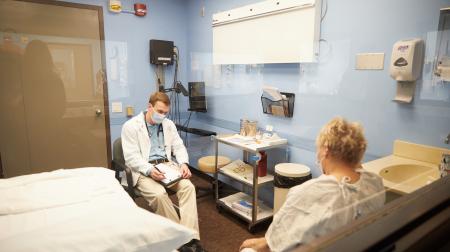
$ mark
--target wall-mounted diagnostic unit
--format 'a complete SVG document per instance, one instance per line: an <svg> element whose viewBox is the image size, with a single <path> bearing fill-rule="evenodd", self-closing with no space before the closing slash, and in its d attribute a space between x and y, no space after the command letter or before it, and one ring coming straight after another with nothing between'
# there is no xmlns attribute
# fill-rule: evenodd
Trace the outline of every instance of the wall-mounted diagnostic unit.
<svg viewBox="0 0 450 252"><path fill-rule="evenodd" d="M412 101L415 89L415 81L420 77L422 69L424 53L424 43L422 39L416 38L417 39L402 40L395 43L393 47L390 66L390 74L393 79L397 81L397 93L394 101L409 103Z"/></svg>
<svg viewBox="0 0 450 252"><path fill-rule="evenodd" d="M207 106L205 90L205 83L203 82L190 82L188 83L189 93L189 111L203 112L207 112Z"/></svg>
<svg viewBox="0 0 450 252"><path fill-rule="evenodd" d="M172 41L158 40L150 40L150 60L151 64L160 65L171 65L173 64L174 52L174 42Z"/></svg>

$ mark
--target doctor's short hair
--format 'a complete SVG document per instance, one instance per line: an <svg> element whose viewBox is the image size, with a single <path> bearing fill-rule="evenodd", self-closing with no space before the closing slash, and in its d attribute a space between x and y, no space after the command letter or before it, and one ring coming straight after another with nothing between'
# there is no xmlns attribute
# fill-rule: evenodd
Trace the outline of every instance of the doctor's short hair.
<svg viewBox="0 0 450 252"><path fill-rule="evenodd" d="M338 159L352 165L359 165L367 148L367 142L364 135L362 126L356 122L349 122L341 117L336 117L327 123L321 130L316 140L316 145L319 147L325 147L330 155L334 158Z"/></svg>
<svg viewBox="0 0 450 252"><path fill-rule="evenodd" d="M169 96L166 93L160 92L159 91L152 94L149 99L149 103L153 106L155 106L156 102L160 101L161 102L168 106L170 106L170 100Z"/></svg>

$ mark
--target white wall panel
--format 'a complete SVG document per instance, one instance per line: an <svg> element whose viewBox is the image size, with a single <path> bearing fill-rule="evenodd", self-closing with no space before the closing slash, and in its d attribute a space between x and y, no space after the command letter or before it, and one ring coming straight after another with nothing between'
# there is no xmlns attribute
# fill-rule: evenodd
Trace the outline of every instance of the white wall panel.
<svg viewBox="0 0 450 252"><path fill-rule="evenodd" d="M272 63L287 63L314 62L318 51L318 43L320 32L320 0L285 0L276 1L270 0L246 6L223 12L217 13L213 15L213 60L214 64L249 64Z"/></svg>

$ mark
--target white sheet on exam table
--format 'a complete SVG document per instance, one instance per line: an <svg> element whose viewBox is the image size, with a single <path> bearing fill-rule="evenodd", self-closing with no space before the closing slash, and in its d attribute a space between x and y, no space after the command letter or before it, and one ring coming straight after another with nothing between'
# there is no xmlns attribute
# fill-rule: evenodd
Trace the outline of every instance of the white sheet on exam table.
<svg viewBox="0 0 450 252"><path fill-rule="evenodd" d="M30 175L4 180L0 180L0 251L139 251L143 250L156 251L171 251L192 239L194 235L192 231L167 219L149 212L138 207L125 192L115 178L113 171L103 168L84 168L82 169L60 170L54 172Z"/></svg>

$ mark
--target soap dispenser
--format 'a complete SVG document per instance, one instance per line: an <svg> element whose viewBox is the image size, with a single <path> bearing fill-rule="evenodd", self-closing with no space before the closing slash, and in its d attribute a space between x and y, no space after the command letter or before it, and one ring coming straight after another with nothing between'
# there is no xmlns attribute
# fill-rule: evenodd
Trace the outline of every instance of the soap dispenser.
<svg viewBox="0 0 450 252"><path fill-rule="evenodd" d="M395 43L393 47L390 66L390 76L397 81L397 91L394 100L395 101L406 103L410 103L414 97L415 89L415 81L420 77L423 63L424 43L422 39L416 38L417 39L402 40Z"/></svg>

